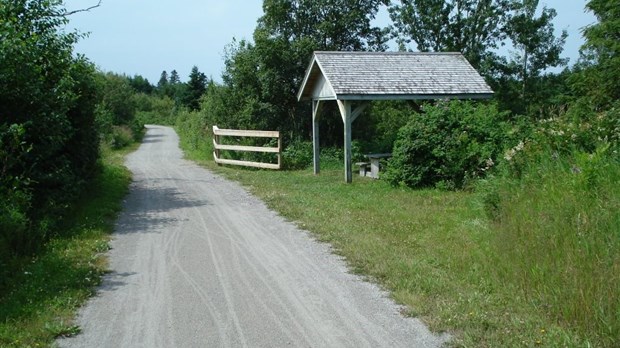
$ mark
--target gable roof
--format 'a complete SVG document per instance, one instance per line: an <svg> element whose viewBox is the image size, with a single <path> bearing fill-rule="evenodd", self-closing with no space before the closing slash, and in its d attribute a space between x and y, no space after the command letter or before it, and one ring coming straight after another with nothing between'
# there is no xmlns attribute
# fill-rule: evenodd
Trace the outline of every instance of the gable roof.
<svg viewBox="0 0 620 348"><path fill-rule="evenodd" d="M324 52L316 51L312 58L297 96L299 100L317 99L322 100L367 100L390 99L490 98L494 92L461 53L394 52Z"/></svg>

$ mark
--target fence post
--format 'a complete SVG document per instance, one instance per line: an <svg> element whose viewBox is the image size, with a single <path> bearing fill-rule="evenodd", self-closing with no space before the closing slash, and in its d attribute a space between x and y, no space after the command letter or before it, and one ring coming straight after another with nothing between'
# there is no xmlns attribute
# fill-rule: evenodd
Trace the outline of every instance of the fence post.
<svg viewBox="0 0 620 348"><path fill-rule="evenodd" d="M278 140L278 152L277 157L278 169L282 169L282 146L281 133L279 133Z"/></svg>

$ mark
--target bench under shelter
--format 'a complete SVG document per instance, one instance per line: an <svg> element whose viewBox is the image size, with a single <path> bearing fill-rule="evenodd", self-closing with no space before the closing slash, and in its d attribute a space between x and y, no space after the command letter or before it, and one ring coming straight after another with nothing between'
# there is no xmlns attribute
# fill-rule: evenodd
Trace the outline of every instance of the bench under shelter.
<svg viewBox="0 0 620 348"><path fill-rule="evenodd" d="M424 100L447 99L475 99L490 98L493 92L484 79L471 65L461 53L447 52L364 52L342 51L315 51L306 72L297 96L299 101L312 100L313 140L313 169L315 174L320 173L319 142L319 131L320 111L322 103L332 101L337 103L344 125L344 151L345 181L349 184L352 180L352 163L351 144L352 124L363 112L372 100Z"/></svg>

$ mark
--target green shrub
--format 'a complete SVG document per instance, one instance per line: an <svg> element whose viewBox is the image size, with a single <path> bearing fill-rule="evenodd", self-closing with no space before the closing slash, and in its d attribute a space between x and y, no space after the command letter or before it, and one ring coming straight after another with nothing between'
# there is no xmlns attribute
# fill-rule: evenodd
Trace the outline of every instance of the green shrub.
<svg viewBox="0 0 620 348"><path fill-rule="evenodd" d="M186 151L203 153L199 157L206 160L212 160L213 147L212 140L212 125L208 125L204 114L200 112L192 112L184 110L177 114L176 119L175 127L180 136L182 148Z"/></svg>
<svg viewBox="0 0 620 348"><path fill-rule="evenodd" d="M134 96L137 109L136 119L140 120L141 123L145 124L174 125L176 120L176 116L179 111L173 100L166 96L161 97L139 93Z"/></svg>
<svg viewBox="0 0 620 348"><path fill-rule="evenodd" d="M312 142L304 141L297 141L287 146L282 155L283 159L284 168L289 170L304 169L312 165L313 161L313 146Z"/></svg>
<svg viewBox="0 0 620 348"><path fill-rule="evenodd" d="M112 126L112 135L110 144L112 148L116 149L120 149L128 146L133 143L134 139L134 135L133 130L126 126Z"/></svg>
<svg viewBox="0 0 620 348"><path fill-rule="evenodd" d="M469 179L481 177L493 166L503 149L508 129L503 120L505 114L498 112L495 105L460 101L451 101L423 106L423 113L414 115L408 123L400 130L393 149L393 158L390 159L385 177L392 185L404 185L412 187L436 186L448 189L462 188Z"/></svg>

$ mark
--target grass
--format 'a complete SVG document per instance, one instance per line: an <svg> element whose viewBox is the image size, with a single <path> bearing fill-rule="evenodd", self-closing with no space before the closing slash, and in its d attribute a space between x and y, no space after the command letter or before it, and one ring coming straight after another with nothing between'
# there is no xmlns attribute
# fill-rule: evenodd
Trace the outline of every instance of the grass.
<svg viewBox="0 0 620 348"><path fill-rule="evenodd" d="M76 311L93 293L94 287L99 284L106 267L106 261L103 255L108 249L109 234L112 230L114 218L121 207L120 203L127 192L131 174L122 165L124 155L136 147L132 147L121 151L104 150L102 172L76 204L68 227L46 245L43 251L33 258L22 263L22 267L11 279L11 285L4 293L0 294L0 347L44 347L53 345L54 339L61 336L70 336L81 332L73 320Z"/></svg>
<svg viewBox="0 0 620 348"><path fill-rule="evenodd" d="M217 167L212 162L208 142L185 141L184 133L180 132L183 147L188 157L247 187L276 211L314 234L319 240L330 243L337 253L344 256L353 272L364 275L383 286L397 302L405 305L404 314L421 318L436 332L447 331L453 335L452 345L460 347L586 347L591 346L612 347L618 344L620 316L619 248L619 199L617 170L606 179L607 186L586 200L580 191L571 191L560 183L570 182L565 167L562 178L556 173L557 185L534 178L524 184L499 183L494 192L501 198L501 214L493 221L486 217L483 195L474 193L400 189L391 187L384 182L355 177L353 184L344 184L342 167L331 165L315 177L310 171L261 171L230 167ZM588 225L582 236L571 232ZM584 212L575 207L591 207Z"/></svg>

